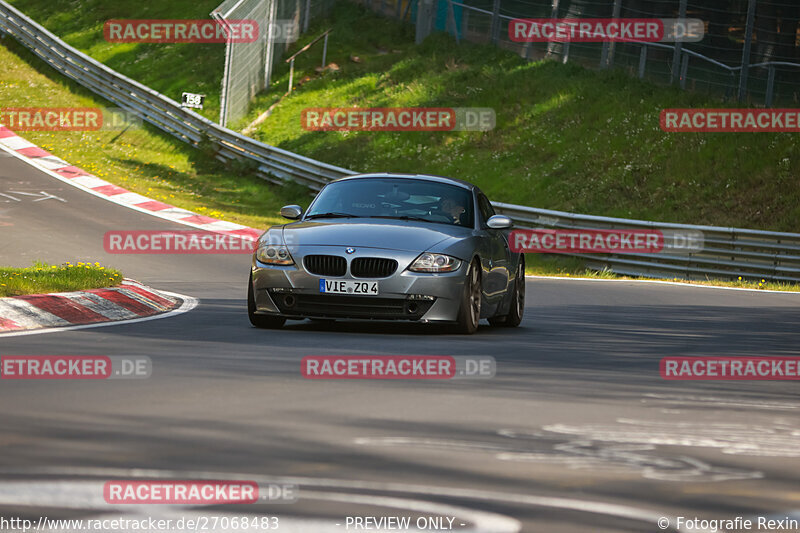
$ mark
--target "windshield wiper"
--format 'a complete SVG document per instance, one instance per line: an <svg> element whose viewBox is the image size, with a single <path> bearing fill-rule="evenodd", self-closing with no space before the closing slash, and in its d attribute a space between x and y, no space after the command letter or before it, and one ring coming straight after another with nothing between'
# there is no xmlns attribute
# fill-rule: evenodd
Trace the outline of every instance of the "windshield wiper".
<svg viewBox="0 0 800 533"><path fill-rule="evenodd" d="M308 215L304 218L307 220L318 218L355 218L359 216L346 213L332 212L327 213L316 213Z"/></svg>
<svg viewBox="0 0 800 533"><path fill-rule="evenodd" d="M373 216L369 218L391 219L408 220L414 221L433 222L432 220L420 217L404 215L398 215L394 216L386 215L380 216Z"/></svg>

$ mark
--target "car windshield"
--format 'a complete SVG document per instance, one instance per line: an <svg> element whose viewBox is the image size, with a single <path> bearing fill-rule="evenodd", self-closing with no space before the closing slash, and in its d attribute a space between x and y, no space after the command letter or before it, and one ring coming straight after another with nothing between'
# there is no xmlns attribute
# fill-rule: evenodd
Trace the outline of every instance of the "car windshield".
<svg viewBox="0 0 800 533"><path fill-rule="evenodd" d="M305 215L305 219L336 218L392 218L410 220L421 220L429 222L473 227L474 222L474 209L471 192L464 188L439 182L413 179L383 178L365 178L342 181L330 184L321 191Z"/></svg>

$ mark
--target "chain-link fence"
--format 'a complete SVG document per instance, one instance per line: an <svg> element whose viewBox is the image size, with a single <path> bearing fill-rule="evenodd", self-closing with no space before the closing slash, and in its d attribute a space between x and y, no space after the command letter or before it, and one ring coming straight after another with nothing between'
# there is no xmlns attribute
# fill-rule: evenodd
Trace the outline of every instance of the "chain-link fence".
<svg viewBox="0 0 800 533"><path fill-rule="evenodd" d="M245 116L252 100L257 93L269 86L274 66L281 62L282 57L301 32L306 31L312 18L325 15L331 10L334 0L225 0L210 15L222 24L234 24L238 20L255 20L259 28L259 38L253 42L226 42L225 66L222 85L219 123L224 126Z"/></svg>
<svg viewBox="0 0 800 533"><path fill-rule="evenodd" d="M625 68L633 75L663 83L675 83L686 89L703 90L755 105L797 104L800 100L800 40L797 35L800 24L800 0L423 0L363 0L365 5L385 15L409 21L417 25L417 42L421 42L431 31L446 31L457 38L480 43L493 43L530 59L553 58L566 62L575 61L590 67L607 68L613 66ZM704 20L705 32L703 41L688 43L649 43L515 42L509 38L508 24L515 19L538 18L565 19L612 18L659 19L694 18Z"/></svg>

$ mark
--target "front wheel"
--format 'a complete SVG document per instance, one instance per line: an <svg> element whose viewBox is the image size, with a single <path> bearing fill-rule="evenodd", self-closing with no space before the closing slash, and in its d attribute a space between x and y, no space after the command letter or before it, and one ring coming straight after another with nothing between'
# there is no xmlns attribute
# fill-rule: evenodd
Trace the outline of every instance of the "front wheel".
<svg viewBox="0 0 800 533"><path fill-rule="evenodd" d="M255 314L256 308L253 287L252 272L248 282L248 293L247 300L248 316L251 324L258 328L269 329L273 329L282 327L286 319L282 317L276 316L259 315Z"/></svg>
<svg viewBox="0 0 800 533"><path fill-rule="evenodd" d="M480 318L481 304L481 297L482 293L480 279L480 267L477 260L470 265L464 286L464 290L455 328L458 333L467 334L473 334L477 329Z"/></svg>
<svg viewBox="0 0 800 533"><path fill-rule="evenodd" d="M512 298L509 308L509 313L501 317L496 317L489 319L490 324L494 326L516 327L521 323L524 311L525 303L525 271L524 256L521 256L515 277Z"/></svg>

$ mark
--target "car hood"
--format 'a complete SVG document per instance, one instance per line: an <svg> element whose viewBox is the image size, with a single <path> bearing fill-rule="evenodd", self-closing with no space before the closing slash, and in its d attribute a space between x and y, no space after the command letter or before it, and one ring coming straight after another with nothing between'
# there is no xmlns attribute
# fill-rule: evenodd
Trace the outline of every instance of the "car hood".
<svg viewBox="0 0 800 533"><path fill-rule="evenodd" d="M453 237L466 237L471 233L471 229L453 225L388 219L374 219L340 220L332 221L313 220L288 224L283 229L284 242L289 246L335 246L376 248L407 251L426 251L438 243Z"/></svg>

